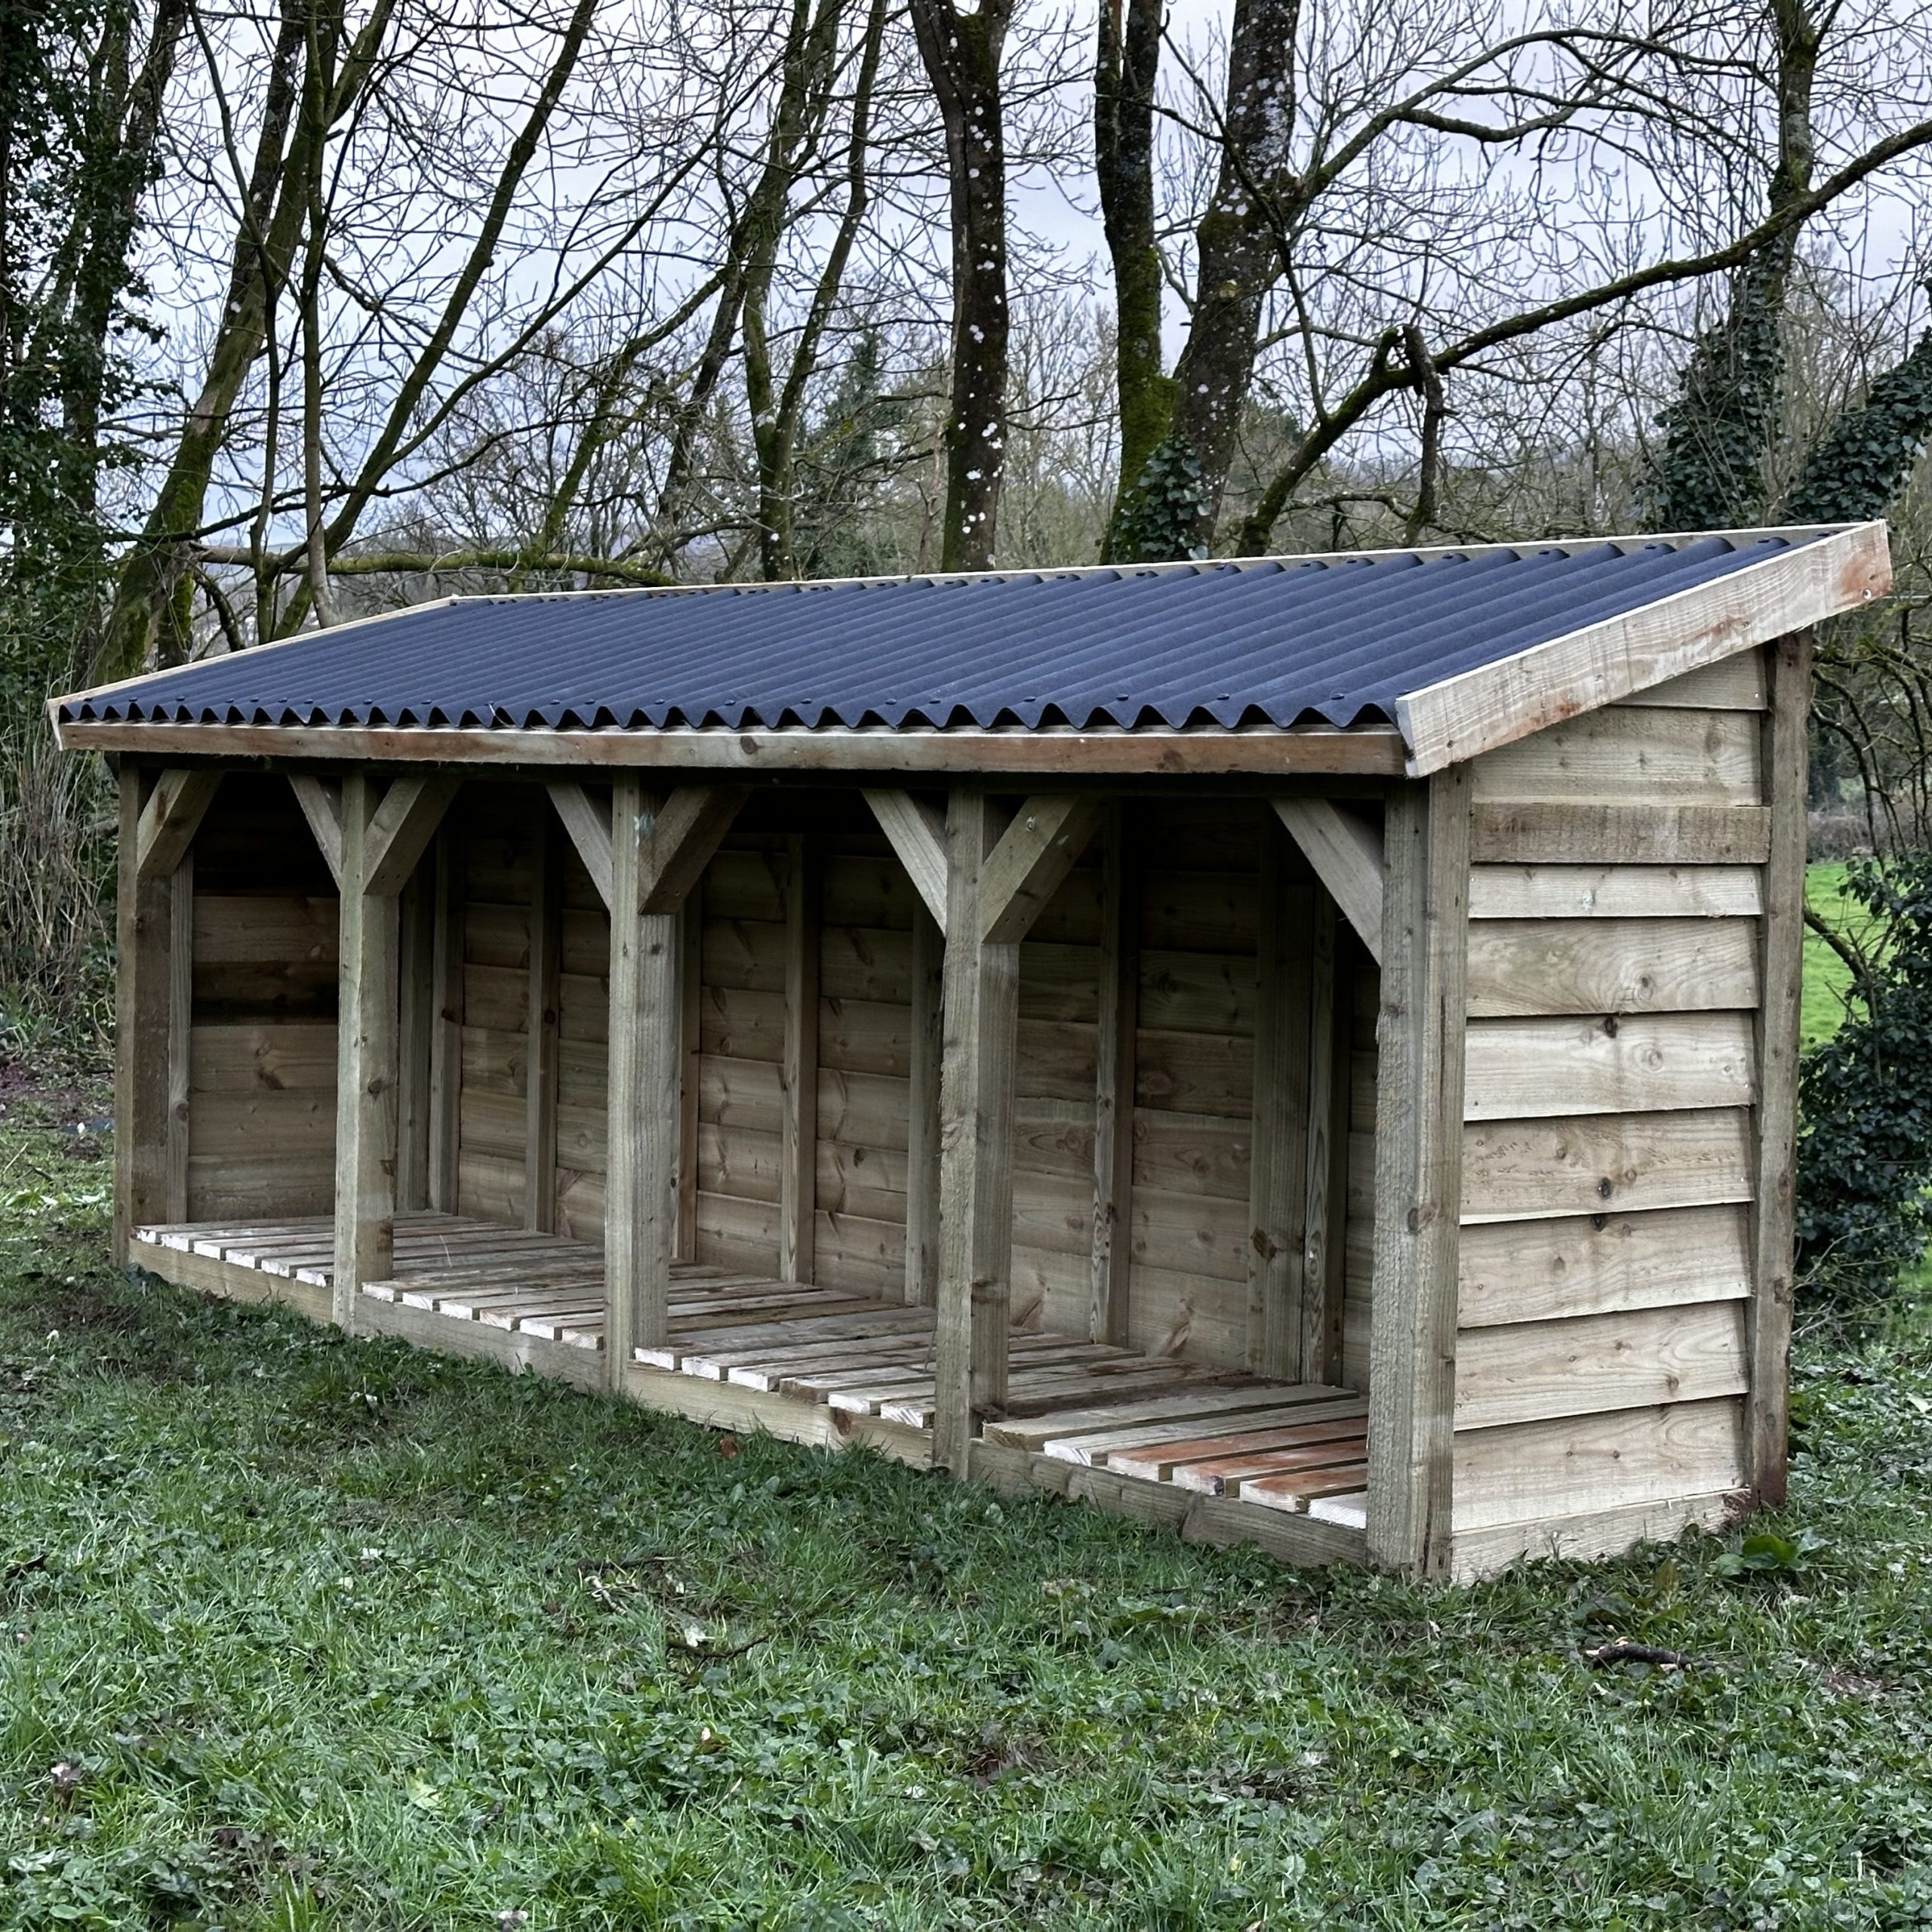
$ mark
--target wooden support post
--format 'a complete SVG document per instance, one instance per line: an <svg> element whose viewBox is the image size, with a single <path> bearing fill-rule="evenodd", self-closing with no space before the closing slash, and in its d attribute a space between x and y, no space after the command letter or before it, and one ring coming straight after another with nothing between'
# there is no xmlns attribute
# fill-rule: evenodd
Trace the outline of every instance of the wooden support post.
<svg viewBox="0 0 1932 1932"><path fill-rule="evenodd" d="M697 1221L702 1065L702 1023L703 944L703 880L692 888L679 914L678 997L681 1019L680 1126L677 1171L678 1218L675 1254L681 1260L697 1259Z"/></svg>
<svg viewBox="0 0 1932 1932"><path fill-rule="evenodd" d="M922 905L914 911L910 1014L905 1299L909 1305L933 1306L936 1303L940 1265L940 1129L943 937L939 924Z"/></svg>
<svg viewBox="0 0 1932 1932"><path fill-rule="evenodd" d="M1456 765L1427 780L1392 786L1388 807L1379 1038L1373 1299L1369 1399L1367 1539L1372 1559L1407 1574L1446 1574L1451 1546L1459 1223L1468 945L1466 917L1472 826L1469 767Z"/></svg>
<svg viewBox="0 0 1932 1932"><path fill-rule="evenodd" d="M139 832L147 790L141 769L129 759L120 767L117 931L114 1256L118 1265L128 1265L133 1229L168 1219L166 1123L169 1103L169 1032L172 1002L171 964L171 886L168 878L142 877L139 868Z"/></svg>
<svg viewBox="0 0 1932 1932"><path fill-rule="evenodd" d="M1131 848L1126 805L1117 800L1109 805L1104 834L1094 1149L1094 1214L1090 1266L1090 1339L1097 1342L1125 1346L1129 1334L1129 1239L1131 1213L1140 915L1139 869Z"/></svg>
<svg viewBox="0 0 1932 1932"><path fill-rule="evenodd" d="M533 1230L555 1231L557 1217L557 1118L563 866L558 825L543 796L534 798L532 816L533 872L528 963L526 1029L525 1226Z"/></svg>
<svg viewBox="0 0 1932 1932"><path fill-rule="evenodd" d="M1767 648L1770 703L1761 724L1761 772L1770 818L1770 851L1763 874L1761 940L1761 999L1755 1018L1758 1084L1752 1226L1752 1294L1748 1309L1750 1385L1747 1451L1749 1484L1758 1502L1776 1507L1786 1500L1789 1416L1789 1360L1794 1284L1794 1172L1805 858L1807 735L1813 638L1804 630Z"/></svg>
<svg viewBox="0 0 1932 1932"><path fill-rule="evenodd" d="M447 821L438 831L435 859L435 897L433 913L431 1064L427 1183L429 1205L441 1213L455 1214L458 1205L462 1038L464 1012L464 958L465 855L460 832Z"/></svg>
<svg viewBox="0 0 1932 1932"><path fill-rule="evenodd" d="M613 802L606 1228L606 1371L611 1387L622 1389L635 1346L661 1346L668 1335L669 1291L676 1233L681 1042L677 986L678 935L675 906L656 912L645 910L662 800L645 792L636 774L625 773L617 780Z"/></svg>
<svg viewBox="0 0 1932 1932"><path fill-rule="evenodd" d="M821 883L817 848L804 835L789 836L786 910L786 1015L781 1081L781 1128L779 1274L786 1281L811 1281L814 1271L817 1173L817 1084L819 1045Z"/></svg>
<svg viewBox="0 0 1932 1932"><path fill-rule="evenodd" d="M1352 1072L1352 998L1344 974L1343 937L1335 903L1324 891L1317 894L1312 924L1307 1158L1300 1371L1304 1380L1337 1386L1342 1380L1345 1318L1347 1174Z"/></svg>
<svg viewBox="0 0 1932 1932"><path fill-rule="evenodd" d="M1269 822L1263 826L1251 1166L1247 1345L1248 1367L1258 1374L1285 1380L1300 1380L1306 1196L1311 983L1309 931L1313 914L1314 890L1287 875L1278 829Z"/></svg>
<svg viewBox="0 0 1932 1932"><path fill-rule="evenodd" d="M396 1192L397 1097L399 1072L398 984L398 903L395 894L371 891L372 831L380 807L379 788L366 772L357 771L344 780L338 1026L338 1065L333 1317L338 1327L353 1331L358 1293L364 1285L392 1276Z"/></svg>
<svg viewBox="0 0 1932 1932"><path fill-rule="evenodd" d="M984 888L994 827L990 802L983 792L961 786L953 792L949 813L949 889L944 968L940 1226L941 1258L937 1310L935 1463L964 1476L980 1421L1002 1411L1006 1398L1012 1213L1012 1121L1017 1027L1019 936L994 940L982 937L989 907Z"/></svg>
<svg viewBox="0 0 1932 1932"><path fill-rule="evenodd" d="M396 1192L399 1209L414 1211L429 1206L433 1047L435 1026L435 921L437 881L419 871L405 886L399 901L399 1090Z"/></svg>
<svg viewBox="0 0 1932 1932"><path fill-rule="evenodd" d="M177 1223L189 1219L189 1164L192 1144L191 1100L193 964L194 857L191 848L184 853L169 881L168 1066L166 1219Z"/></svg>

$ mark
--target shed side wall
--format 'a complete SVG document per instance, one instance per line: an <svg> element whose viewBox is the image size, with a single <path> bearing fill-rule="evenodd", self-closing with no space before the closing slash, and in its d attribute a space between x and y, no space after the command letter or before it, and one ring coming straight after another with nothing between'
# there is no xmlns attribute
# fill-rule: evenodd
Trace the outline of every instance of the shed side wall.
<svg viewBox="0 0 1932 1932"><path fill-rule="evenodd" d="M1454 1447L1454 1569L1464 1576L1496 1570L1521 1554L1599 1554L1721 1518L1744 1481L1749 1247L1766 818L1758 746L1764 697L1761 654L1750 652L1638 703L1614 706L1475 760Z"/></svg>

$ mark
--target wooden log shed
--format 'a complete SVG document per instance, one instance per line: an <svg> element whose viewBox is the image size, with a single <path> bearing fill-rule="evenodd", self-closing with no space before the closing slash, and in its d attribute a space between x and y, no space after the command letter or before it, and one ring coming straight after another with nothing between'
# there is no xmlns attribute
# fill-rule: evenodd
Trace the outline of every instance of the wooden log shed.
<svg viewBox="0 0 1932 1932"><path fill-rule="evenodd" d="M1883 525L968 577L452 599L55 701L60 743L116 761L122 796L115 1243L122 1260L177 1284L558 1377L715 1426L878 1451L1014 1491L1037 1487L1300 1562L1365 1560L1420 1575L1480 1576L1527 1553L1604 1554L1783 1496L1810 628L1890 588L1884 528Z"/></svg>

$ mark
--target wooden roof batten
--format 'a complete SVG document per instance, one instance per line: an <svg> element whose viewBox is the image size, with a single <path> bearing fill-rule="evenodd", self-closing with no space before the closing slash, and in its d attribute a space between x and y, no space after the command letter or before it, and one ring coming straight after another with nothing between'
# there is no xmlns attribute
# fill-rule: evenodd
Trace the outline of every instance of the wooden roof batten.
<svg viewBox="0 0 1932 1932"><path fill-rule="evenodd" d="M312 764L420 763L784 777L831 774L1147 779L1183 776L1301 779L1422 777L1881 598L1893 587L1885 524L1861 524L1327 553L1315 557L1227 560L1233 568L1399 557L1473 556L1503 551L1580 552L1781 537L1790 545L1758 561L1407 693L1394 700L1395 721L1137 728L1114 727L688 727L577 728L63 719L61 706L143 682L152 672L48 702L49 721L61 748L177 759L276 758ZM441 599L439 603L546 604L562 596L638 600L730 592L804 592L857 585L951 584L984 578L1169 576L1223 566L1187 563L829 580L806 583L681 586ZM434 606L415 605L340 627L348 631L406 618ZM315 641L309 632L263 650Z"/></svg>

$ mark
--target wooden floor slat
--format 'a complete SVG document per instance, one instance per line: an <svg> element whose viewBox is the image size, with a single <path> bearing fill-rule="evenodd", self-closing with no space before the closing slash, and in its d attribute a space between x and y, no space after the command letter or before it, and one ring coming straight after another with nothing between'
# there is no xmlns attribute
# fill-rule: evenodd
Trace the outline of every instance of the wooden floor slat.
<svg viewBox="0 0 1932 1932"><path fill-rule="evenodd" d="M1048 1332L1023 1331L1010 1337L1006 1414L983 1429L989 1442L1144 1482L1358 1528L1365 1519L1367 1403L1351 1392L1312 1384L1271 1383L1238 1371ZM931 1308L688 1260L673 1265L666 1344L632 1352L643 1367L926 1433L936 1420L936 1314ZM421 1211L397 1217L392 1277L365 1287L368 1299L501 1334L600 1352L605 1346L605 1262L601 1249L566 1236ZM137 1230L134 1241L326 1289L334 1275L334 1226L326 1217L292 1217L238 1223L160 1224Z"/></svg>

